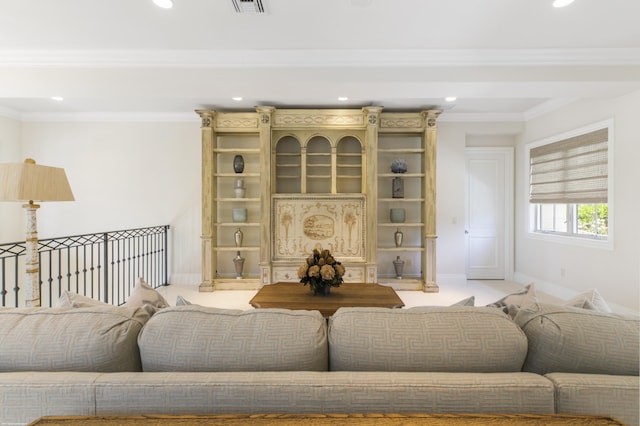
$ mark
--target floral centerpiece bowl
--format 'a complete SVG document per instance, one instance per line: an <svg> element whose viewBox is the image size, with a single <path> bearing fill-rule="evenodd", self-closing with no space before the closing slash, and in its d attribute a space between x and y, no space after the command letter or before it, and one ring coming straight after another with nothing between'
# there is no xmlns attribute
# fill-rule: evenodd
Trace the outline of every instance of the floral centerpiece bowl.
<svg viewBox="0 0 640 426"><path fill-rule="evenodd" d="M325 295L330 294L330 287L339 287L343 282L343 278L345 271L344 266L334 258L328 250L322 250L314 249L313 254L307 258L305 263L298 268L298 276L303 285L309 285L313 293Z"/></svg>

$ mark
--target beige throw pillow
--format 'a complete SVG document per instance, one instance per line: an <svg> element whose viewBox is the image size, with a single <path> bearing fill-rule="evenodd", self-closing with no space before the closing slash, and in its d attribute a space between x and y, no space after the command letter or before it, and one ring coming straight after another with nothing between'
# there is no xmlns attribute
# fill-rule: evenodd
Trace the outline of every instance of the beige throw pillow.
<svg viewBox="0 0 640 426"><path fill-rule="evenodd" d="M159 309L168 307L169 305L161 294L146 283L143 278L138 278L133 290L127 300L122 306L138 307L147 304Z"/></svg>
<svg viewBox="0 0 640 426"><path fill-rule="evenodd" d="M526 286L520 291L508 295L491 304L487 305L489 307L496 307L501 309L512 318L514 318L520 308L521 309L527 308L538 302L537 299L534 283L531 283Z"/></svg>
<svg viewBox="0 0 640 426"><path fill-rule="evenodd" d="M568 300L563 303L563 305L568 306L578 307L584 309L588 309L607 313L611 313L612 311L604 299L595 288L593 290L583 293Z"/></svg>
<svg viewBox="0 0 640 426"><path fill-rule="evenodd" d="M67 290L64 290L59 298L56 307L69 307L78 308L82 307L103 306L111 306L105 303L94 299L87 296L80 295Z"/></svg>

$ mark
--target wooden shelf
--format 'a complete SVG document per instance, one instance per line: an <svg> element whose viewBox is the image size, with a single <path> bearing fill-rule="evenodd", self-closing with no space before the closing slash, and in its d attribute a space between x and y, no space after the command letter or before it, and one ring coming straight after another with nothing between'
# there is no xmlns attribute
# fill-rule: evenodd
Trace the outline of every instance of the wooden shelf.
<svg viewBox="0 0 640 426"><path fill-rule="evenodd" d="M213 151L214 153L225 154L260 154L260 149L256 148L214 148Z"/></svg>
<svg viewBox="0 0 640 426"><path fill-rule="evenodd" d="M379 198L378 201L381 202L404 202L408 203L417 202L423 202L426 200L423 198Z"/></svg>
<svg viewBox="0 0 640 426"><path fill-rule="evenodd" d="M244 246L240 247L230 246L229 247L223 246L212 247L214 251L223 252L235 252L239 251L241 252L245 251L248 252L252 252L259 251L260 248L257 246Z"/></svg>
<svg viewBox="0 0 640 426"><path fill-rule="evenodd" d="M423 173L406 173L402 174L398 173L380 173L379 172L378 177L391 178L399 177L404 178L422 178L426 175Z"/></svg>
<svg viewBox="0 0 640 426"><path fill-rule="evenodd" d="M214 177L231 177L235 178L248 177L258 177L261 175L258 173L214 173Z"/></svg>
<svg viewBox="0 0 640 426"><path fill-rule="evenodd" d="M225 197L222 197L214 199L219 202L259 202L261 198L243 198Z"/></svg>
<svg viewBox="0 0 640 426"><path fill-rule="evenodd" d="M410 222L412 223L406 222L397 223L387 222L379 222L378 225L380 227L423 227L424 225L423 223L417 222Z"/></svg>

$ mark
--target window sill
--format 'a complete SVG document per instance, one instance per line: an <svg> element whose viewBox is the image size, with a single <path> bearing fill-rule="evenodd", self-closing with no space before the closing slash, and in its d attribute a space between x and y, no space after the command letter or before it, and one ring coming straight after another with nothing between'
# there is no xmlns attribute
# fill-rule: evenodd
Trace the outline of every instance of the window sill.
<svg viewBox="0 0 640 426"><path fill-rule="evenodd" d="M601 249L608 250L613 250L613 242L610 234L607 240L559 235L548 233L536 232L528 231L527 237L534 240L538 240L561 244Z"/></svg>

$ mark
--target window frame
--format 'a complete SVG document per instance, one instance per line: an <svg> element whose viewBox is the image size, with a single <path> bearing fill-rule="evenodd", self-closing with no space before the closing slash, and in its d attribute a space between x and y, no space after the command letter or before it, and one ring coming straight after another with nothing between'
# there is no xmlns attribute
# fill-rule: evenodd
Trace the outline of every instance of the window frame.
<svg viewBox="0 0 640 426"><path fill-rule="evenodd" d="M614 172L614 119L608 119L528 143L524 145L524 184L525 222L526 236L531 239L587 247L591 247L612 250L614 239L614 194L613 190ZM597 236L581 235L570 230L577 225L575 214L577 204L599 204L597 203L580 203L568 204L571 215L566 232L542 231L537 229L539 203L529 203L530 165L530 153L531 149L598 130L608 128L607 148L608 152L608 182L607 189L608 221L608 233L606 238Z"/></svg>

